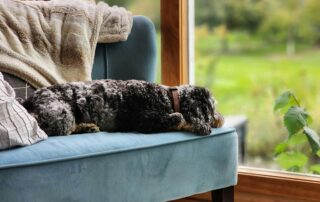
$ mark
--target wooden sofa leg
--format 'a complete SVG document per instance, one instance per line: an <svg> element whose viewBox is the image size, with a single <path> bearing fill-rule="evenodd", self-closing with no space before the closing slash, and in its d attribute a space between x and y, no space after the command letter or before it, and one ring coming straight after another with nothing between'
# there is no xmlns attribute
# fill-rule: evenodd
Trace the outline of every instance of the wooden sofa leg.
<svg viewBox="0 0 320 202"><path fill-rule="evenodd" d="M211 191L212 202L234 202L234 186L229 186L231 187L228 187L221 189Z"/></svg>

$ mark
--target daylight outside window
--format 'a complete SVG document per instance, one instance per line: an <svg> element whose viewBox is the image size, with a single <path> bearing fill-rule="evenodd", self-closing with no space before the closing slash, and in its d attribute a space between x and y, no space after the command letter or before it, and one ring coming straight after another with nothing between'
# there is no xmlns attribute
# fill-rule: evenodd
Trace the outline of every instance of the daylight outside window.
<svg viewBox="0 0 320 202"><path fill-rule="evenodd" d="M194 30L195 40L195 84L208 87L213 93L218 102L218 110L239 127L247 129L239 132L240 150L244 150L240 160L242 165L264 168L284 170L316 174L320 174L320 153L318 152L319 138L316 133L320 134L320 82L318 78L320 74L320 0L290 0L286 1L268 0L249 1L245 0L195 0L194 4L195 26ZM281 98L277 99L281 94Z"/></svg>

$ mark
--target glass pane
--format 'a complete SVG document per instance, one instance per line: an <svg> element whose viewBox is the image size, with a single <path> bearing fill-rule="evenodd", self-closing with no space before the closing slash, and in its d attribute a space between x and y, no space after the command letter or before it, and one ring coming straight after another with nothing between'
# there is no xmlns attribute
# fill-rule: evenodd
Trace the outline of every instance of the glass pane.
<svg viewBox="0 0 320 202"><path fill-rule="evenodd" d="M157 75L156 82L159 83L161 82L161 71L160 66L161 68L160 52L161 48L160 27L160 0L144 1L146 0L97 0L97 2L102 1L106 2L107 4L111 6L115 5L120 6L125 8L133 13L133 15L143 15L149 18L154 24L156 29L157 35L157 46L158 50L157 51L158 55L157 64Z"/></svg>
<svg viewBox="0 0 320 202"><path fill-rule="evenodd" d="M319 134L320 130L320 83L319 79L320 71L320 0L289 0L285 1L265 0L195 0L195 83L210 88L218 102L218 110L227 117L227 121L232 125L236 125L239 129L240 151L244 149L241 163L250 166L320 174L320 158L315 154L319 144L318 135L313 133L303 133L303 126L307 125ZM295 107L295 100L289 93L285 96L291 107L286 116L286 123L292 133L289 139L289 133L284 124L283 113L274 112L275 101L279 95L288 90L292 92L299 101L301 108ZM308 124L309 117L304 111L305 107L314 121ZM279 155L274 155L276 150ZM283 103L287 100L283 99Z"/></svg>

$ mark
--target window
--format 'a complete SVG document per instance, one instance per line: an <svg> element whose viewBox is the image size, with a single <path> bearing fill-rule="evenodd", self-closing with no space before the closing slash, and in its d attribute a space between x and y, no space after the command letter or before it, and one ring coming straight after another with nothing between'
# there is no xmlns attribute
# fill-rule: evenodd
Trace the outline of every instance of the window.
<svg viewBox="0 0 320 202"><path fill-rule="evenodd" d="M319 197L318 188L319 190L320 181L318 177L306 175L301 175L284 172L275 171L252 168L240 167L239 170L239 181L236 187L236 201L251 201L256 200L263 201L263 199L267 201L278 200L280 197L282 201L304 200L314 200ZM179 39L175 41L183 40L181 32L185 32L185 29L183 29L186 25L181 18L181 14L177 15L177 12L181 12L180 8L186 3L192 1L174 0L161 0L162 12L161 18L164 19L162 23L166 23L165 26L169 27L171 26L177 28L174 36L170 32L173 30L162 29L162 38L163 36L162 45L162 55L166 56L162 58L162 63L167 65L165 65L161 68L169 71L163 71L164 82L178 84L184 83L182 79L185 67L180 63L183 54L182 50L189 44L183 43L172 43L168 45L169 40L165 40L164 34ZM175 51L178 52L175 56L175 62L170 62L166 61L166 57L171 57L170 54ZM203 194L205 195L196 196L193 198L210 199L210 194ZM171 19L171 21L166 21L164 15L171 15L176 17ZM196 3L203 0L198 0L193 2ZM256 1L245 1L248 2L258 2ZM235 74L235 72L230 72L230 74ZM223 3L228 1L219 1ZM224 28L221 27L222 33ZM209 8L209 12L213 13ZM230 39L235 40L235 37ZM197 56L196 58L196 64L197 62Z"/></svg>
<svg viewBox="0 0 320 202"><path fill-rule="evenodd" d="M276 99L283 91L290 90L300 99L303 106L307 107L309 112L315 121L310 126L320 133L320 124L315 120L320 120L320 83L318 79L320 72L320 52L318 47L320 39L320 33L314 33L320 26L320 21L318 21L318 13L311 11L320 9L319 1L309 0L272 1L266 0L255 1L239 0L229 0L225 1L219 0L196 0L195 5L195 78L196 84L208 87L219 101L219 108L223 114L232 116L240 114L246 116L248 120L247 134L240 134L245 144L244 160L243 165L273 169L283 169L301 172L320 173L320 158L315 155L311 154L311 149L307 143L306 135L295 135L288 141L292 148L275 157L274 152L277 145L287 139L288 133L285 129L281 115L274 113L273 106ZM317 165L312 167L307 164ZM306 147L297 149L297 147Z"/></svg>

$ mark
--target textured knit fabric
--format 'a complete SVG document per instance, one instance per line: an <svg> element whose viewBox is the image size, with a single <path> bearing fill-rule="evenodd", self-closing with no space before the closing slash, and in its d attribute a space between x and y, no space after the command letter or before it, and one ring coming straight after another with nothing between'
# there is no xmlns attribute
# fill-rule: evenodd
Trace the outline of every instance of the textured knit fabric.
<svg viewBox="0 0 320 202"><path fill-rule="evenodd" d="M97 4L89 1L69 0L34 1L0 0L0 71L9 73L25 80L36 88L64 82L91 80L91 73L96 46L97 42L108 43L126 40L131 30L132 24L132 17L131 13L120 7L111 7L101 1Z"/></svg>
<svg viewBox="0 0 320 202"><path fill-rule="evenodd" d="M12 87L5 81L4 82L3 76L0 71L0 150L18 146L23 146L32 144L39 141L47 138L47 135L39 128L37 123L35 119L15 100L15 93Z"/></svg>

